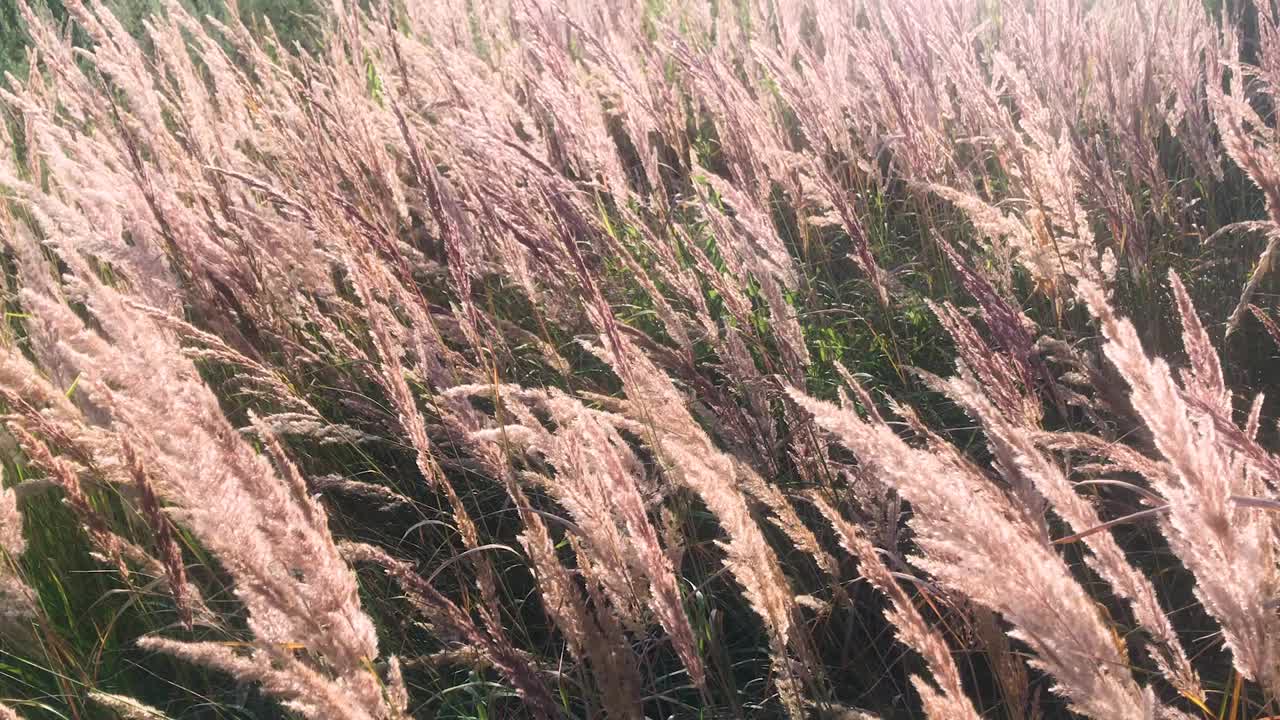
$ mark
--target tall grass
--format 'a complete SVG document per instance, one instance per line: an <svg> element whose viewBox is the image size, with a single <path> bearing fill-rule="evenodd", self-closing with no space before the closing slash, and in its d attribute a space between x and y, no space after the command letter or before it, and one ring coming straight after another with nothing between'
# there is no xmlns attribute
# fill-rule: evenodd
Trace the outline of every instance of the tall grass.
<svg viewBox="0 0 1280 720"><path fill-rule="evenodd" d="M0 145L0 239L5 279L0 385L6 479L0 491L0 718L233 718L592 717L1264 718L1280 714L1280 576L1277 565L1280 460L1273 451L1271 266L1280 244L1280 153L1273 114L1280 87L1280 14L1267 2L1211 8L1196 0L964 0L571 2L552 0L335 3L306 35L287 37L234 2L210 16L169 0L133 24L94 0L67 0L64 21L45 7L19 3L26 59L0 92L10 142Z"/></svg>

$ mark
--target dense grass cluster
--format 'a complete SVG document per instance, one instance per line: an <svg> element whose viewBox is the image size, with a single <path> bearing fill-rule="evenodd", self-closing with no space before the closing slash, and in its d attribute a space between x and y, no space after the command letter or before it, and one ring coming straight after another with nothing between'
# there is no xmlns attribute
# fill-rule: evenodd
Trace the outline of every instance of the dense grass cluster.
<svg viewBox="0 0 1280 720"><path fill-rule="evenodd" d="M0 146L0 439L0 718L607 718L1258 719L1280 715L1280 479L1271 365L1280 339L1270 272L1280 250L1280 11L1266 0L1219 6L1193 0L407 0L340 3L302 19L289 5L63 2L52 5L0 6L3 136Z"/></svg>

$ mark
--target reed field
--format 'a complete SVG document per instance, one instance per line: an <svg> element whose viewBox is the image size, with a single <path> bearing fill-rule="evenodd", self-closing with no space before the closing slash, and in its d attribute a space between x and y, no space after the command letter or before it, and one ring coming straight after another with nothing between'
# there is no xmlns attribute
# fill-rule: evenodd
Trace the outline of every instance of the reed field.
<svg viewBox="0 0 1280 720"><path fill-rule="evenodd" d="M1274 0L235 0L0 0L0 714L0 720L816 719L825 720L1273 720L1280 715L1280 238L1280 8Z"/></svg>

